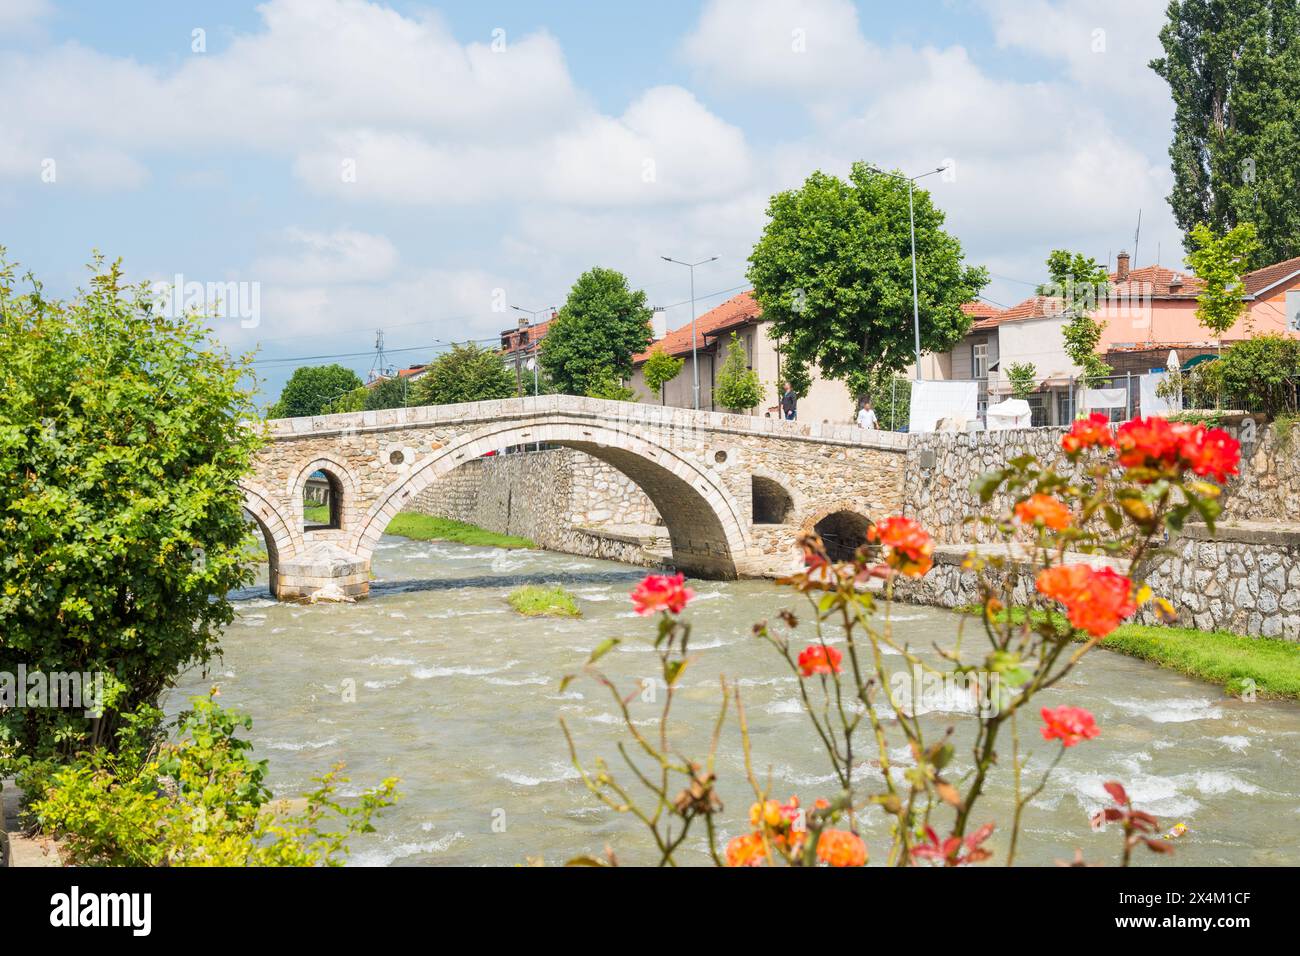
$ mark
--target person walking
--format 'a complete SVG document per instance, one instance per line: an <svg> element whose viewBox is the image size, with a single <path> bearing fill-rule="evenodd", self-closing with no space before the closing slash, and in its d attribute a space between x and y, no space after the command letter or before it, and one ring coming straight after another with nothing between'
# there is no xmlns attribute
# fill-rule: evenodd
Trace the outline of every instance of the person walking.
<svg viewBox="0 0 1300 956"><path fill-rule="evenodd" d="M789 382L784 382L780 403L782 413L784 420L795 420L797 412L797 398Z"/></svg>
<svg viewBox="0 0 1300 956"><path fill-rule="evenodd" d="M859 410L856 417L856 423L860 428L869 429L879 429L878 420L871 401L865 398L861 403Z"/></svg>

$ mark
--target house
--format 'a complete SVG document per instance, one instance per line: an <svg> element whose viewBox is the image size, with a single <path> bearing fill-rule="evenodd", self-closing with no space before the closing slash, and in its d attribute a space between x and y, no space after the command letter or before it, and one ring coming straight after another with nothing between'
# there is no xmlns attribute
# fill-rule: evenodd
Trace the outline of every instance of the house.
<svg viewBox="0 0 1300 956"><path fill-rule="evenodd" d="M1071 316L1062 297L1035 295L1004 310L979 301L962 306L974 321L961 342L948 352L927 358L923 367L928 377L949 380L973 380L979 382L979 414L982 419L988 406L1011 395L1010 368L1017 363L1035 366L1035 389L1028 397L1035 425L1067 424L1086 402L1079 369L1064 351L1063 331ZM1106 294L1097 303L1093 316L1103 324L1099 347L1112 371L1111 387L1125 389L1124 402L1112 412L1119 417L1140 413L1138 381L1142 375L1166 368L1172 351L1183 368L1218 352L1219 342L1196 321L1197 298L1204 286L1195 275L1157 265L1132 269L1128 252L1120 252ZM1255 270L1243 276L1247 314L1222 337L1225 344L1267 332L1300 336L1300 257Z"/></svg>
<svg viewBox="0 0 1300 956"><path fill-rule="evenodd" d="M1073 418L1071 386L1080 371L1065 352L1062 331L1068 319L1060 299L1035 295L1010 308L1000 309L983 302L965 302L962 310L974 320L964 339L949 351L935 356L935 361L925 363L925 375L943 380L975 380L979 385L977 404L979 418L983 419L988 407L1012 396L1011 367L1017 364L1033 364L1037 388L1027 396L1035 425L1064 424Z"/></svg>
<svg viewBox="0 0 1300 956"><path fill-rule="evenodd" d="M762 310L751 291L747 291L698 316L694 324L694 350L698 365L700 409L725 412L714 400L714 385L728 353L732 332L737 334L737 347L744 349L746 367L757 371L765 390L766 401L758 407L748 410L749 414L779 416L779 400L781 377L781 357L769 332L771 323L762 318ZM694 407L694 379L692 361L692 325L688 323L669 332L652 344L651 349L634 357L634 370L628 384L643 401L658 401L662 404L679 407ZM803 421L845 423L853 421L854 410L852 397L843 382L824 379L814 370L810 392L798 402L798 418ZM646 385L643 373L644 362L655 348L685 360L681 372L655 395Z"/></svg>
<svg viewBox="0 0 1300 956"><path fill-rule="evenodd" d="M1144 347L1162 347L1184 343L1219 344L1212 333L1201 326L1196 318L1197 296L1204 290L1201 280L1191 274L1155 265L1130 270L1128 253L1119 253L1116 270L1111 275L1112 293L1095 315L1106 323L1100 344L1104 350L1132 350ZM1249 272L1242 277L1247 307L1245 316L1223 335L1224 344L1262 334L1300 335L1300 256Z"/></svg>
<svg viewBox="0 0 1300 956"><path fill-rule="evenodd" d="M516 376L516 395L532 394L540 345L555 317L554 310L547 321L534 324L527 318L521 318L516 328L503 330L500 334L502 358L507 368Z"/></svg>

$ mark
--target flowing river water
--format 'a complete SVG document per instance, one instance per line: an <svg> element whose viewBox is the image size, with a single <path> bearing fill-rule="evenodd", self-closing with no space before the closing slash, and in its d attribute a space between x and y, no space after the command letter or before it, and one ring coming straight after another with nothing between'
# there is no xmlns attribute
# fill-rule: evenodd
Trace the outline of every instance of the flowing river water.
<svg viewBox="0 0 1300 956"><path fill-rule="evenodd" d="M255 753L270 760L271 782L278 796L295 796L337 761L347 763L349 795L388 776L400 777L401 802L377 818L377 833L354 840L351 862L360 865L515 865L537 856L552 865L611 845L623 863L652 862L648 837L635 820L605 808L586 791L572 766L558 721L565 719L586 762L603 755L623 782L633 783L615 748L622 732L608 691L583 677L561 692L560 677L579 668L592 648L609 636L624 640L601 664L629 692L654 673L653 622L635 616L626 595L645 572L629 566L541 551L507 551L387 536L376 553L371 598L356 604L279 604L260 587L237 594L238 620L224 633L222 658L185 676L168 701L172 710L215 684L224 702L253 716ZM1094 650L1064 682L1038 698L1043 705L1073 704L1093 711L1102 735L1073 747L1026 813L1018 863L1049 864L1081 849L1089 861L1114 863L1121 835L1091 832L1087 820L1106 800L1101 784L1119 778L1138 806L1158 816L1163 829L1182 821L1189 827L1165 865L1297 865L1300 852L1291 836L1300 822L1300 704L1227 699L1218 688L1118 654ZM767 581L692 582L699 595L689 608L694 653L668 728L684 753L703 756L717 711L720 673L741 683L757 771L777 798L834 796L833 777L797 697L797 683L770 646L751 635L751 625L787 606L800 612L802 597ZM726 838L745 830L751 801L733 709L723 732L717 764ZM523 618L507 607L506 595L523 583L559 583L578 596L581 619ZM952 645L959 619L945 610L903 606L895 608L895 637L917 648ZM970 768L963 732L972 722L957 702L930 715L931 732L957 727L956 774ZM1033 754L1026 779L1034 782L1058 746L1040 740L1036 705L1021 725L1021 741ZM1008 820L1009 773L1000 773L974 817ZM888 846L884 814L864 810L861 829L876 863ZM678 855L682 863L708 862L702 825ZM633 703L641 727L655 730L659 705ZM860 790L879 791L880 771L864 764ZM1005 833L997 833L989 845L1005 860ZM907 762L901 737L895 736L894 760Z"/></svg>

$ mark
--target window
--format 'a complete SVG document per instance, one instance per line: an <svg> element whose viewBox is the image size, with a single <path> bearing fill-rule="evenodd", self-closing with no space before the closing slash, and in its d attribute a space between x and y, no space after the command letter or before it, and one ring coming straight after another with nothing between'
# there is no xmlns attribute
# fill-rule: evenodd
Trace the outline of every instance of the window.
<svg viewBox="0 0 1300 956"><path fill-rule="evenodd" d="M744 339L746 354L746 361L747 367L752 368L753 364L753 332L746 334Z"/></svg>
<svg viewBox="0 0 1300 956"><path fill-rule="evenodd" d="M972 347L972 374L974 378L980 380L987 379L988 375L988 347L987 343L975 343Z"/></svg>

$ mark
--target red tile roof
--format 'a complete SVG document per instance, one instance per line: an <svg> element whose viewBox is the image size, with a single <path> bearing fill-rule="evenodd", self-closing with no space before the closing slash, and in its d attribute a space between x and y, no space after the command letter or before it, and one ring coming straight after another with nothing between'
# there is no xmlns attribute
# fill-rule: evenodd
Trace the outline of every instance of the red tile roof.
<svg viewBox="0 0 1300 956"><path fill-rule="evenodd" d="M701 349L712 343L710 339L716 340L723 332L760 319L762 310L751 292L747 291L736 296L698 317L695 323L697 348ZM661 348L670 355L682 355L690 353L692 346L692 324L688 323L670 332L653 344L650 349ZM640 364L648 358L649 350L634 357L634 364Z"/></svg>
<svg viewBox="0 0 1300 956"><path fill-rule="evenodd" d="M1118 296L1138 296L1149 293L1154 298L1188 298L1197 296L1204 286L1201 280L1189 273L1154 265L1129 270L1126 281L1120 282L1115 272L1109 273L1110 285L1109 293Z"/></svg>
<svg viewBox="0 0 1300 956"><path fill-rule="evenodd" d="M1248 294L1253 295L1300 270L1300 257L1295 257L1248 273L1242 278Z"/></svg>

